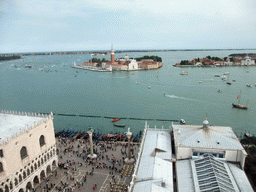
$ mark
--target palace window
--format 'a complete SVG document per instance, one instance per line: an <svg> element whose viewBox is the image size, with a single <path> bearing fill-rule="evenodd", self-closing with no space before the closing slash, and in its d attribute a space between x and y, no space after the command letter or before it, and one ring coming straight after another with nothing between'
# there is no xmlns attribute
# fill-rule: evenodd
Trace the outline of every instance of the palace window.
<svg viewBox="0 0 256 192"><path fill-rule="evenodd" d="M0 163L0 173L3 172L3 166L1 162Z"/></svg>
<svg viewBox="0 0 256 192"><path fill-rule="evenodd" d="M4 157L3 156L3 151L4 150L0 149L0 158Z"/></svg>
<svg viewBox="0 0 256 192"><path fill-rule="evenodd" d="M41 135L39 140L40 146L41 147L45 145L45 139L43 135Z"/></svg>
<svg viewBox="0 0 256 192"><path fill-rule="evenodd" d="M22 160L28 156L27 154L27 150L25 146L23 146L20 151L21 160Z"/></svg>

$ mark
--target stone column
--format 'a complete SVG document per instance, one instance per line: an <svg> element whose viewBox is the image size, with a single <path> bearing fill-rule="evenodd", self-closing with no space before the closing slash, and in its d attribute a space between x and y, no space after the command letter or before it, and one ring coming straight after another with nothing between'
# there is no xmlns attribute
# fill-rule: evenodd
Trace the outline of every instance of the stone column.
<svg viewBox="0 0 256 192"><path fill-rule="evenodd" d="M91 158L96 158L97 156L97 155L93 153L93 146L92 135L93 131L91 130L90 129L87 133L89 134L90 144L90 154L87 156Z"/></svg>
<svg viewBox="0 0 256 192"><path fill-rule="evenodd" d="M130 131L130 128L128 128L128 133L127 131L126 135L128 138L128 158L125 159L125 163L129 164L133 164L135 160L131 158L130 145L130 141L132 134Z"/></svg>

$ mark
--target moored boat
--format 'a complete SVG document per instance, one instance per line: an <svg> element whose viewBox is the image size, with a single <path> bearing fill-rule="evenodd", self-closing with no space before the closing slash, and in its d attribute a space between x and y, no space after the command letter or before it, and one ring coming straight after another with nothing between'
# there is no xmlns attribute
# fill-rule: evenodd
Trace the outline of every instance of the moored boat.
<svg viewBox="0 0 256 192"><path fill-rule="evenodd" d="M253 86L249 83L247 83L246 85L247 87L251 87Z"/></svg>
<svg viewBox="0 0 256 192"><path fill-rule="evenodd" d="M125 127L125 124L122 125L114 124L114 126L119 127Z"/></svg>
<svg viewBox="0 0 256 192"><path fill-rule="evenodd" d="M181 119L180 122L182 124L186 124L185 120L183 119Z"/></svg>
<svg viewBox="0 0 256 192"><path fill-rule="evenodd" d="M235 108L242 109L248 109L247 104L249 103L247 102L246 106L244 106L240 104L241 95L241 91L240 89L240 93L237 97L238 100L238 104L231 103L233 104L231 105Z"/></svg>
<svg viewBox="0 0 256 192"><path fill-rule="evenodd" d="M244 109L248 109L248 107L238 104L231 103L233 104L231 105L235 108Z"/></svg>
<svg viewBox="0 0 256 192"><path fill-rule="evenodd" d="M121 120L121 118L115 118L110 121L115 122Z"/></svg>
<svg viewBox="0 0 256 192"><path fill-rule="evenodd" d="M188 75L188 72L185 72L183 71L179 74L182 75Z"/></svg>

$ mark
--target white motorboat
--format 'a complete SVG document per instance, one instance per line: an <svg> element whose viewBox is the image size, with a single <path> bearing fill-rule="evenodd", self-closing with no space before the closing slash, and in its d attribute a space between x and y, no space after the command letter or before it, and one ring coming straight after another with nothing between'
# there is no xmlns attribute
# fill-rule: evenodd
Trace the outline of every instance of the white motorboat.
<svg viewBox="0 0 256 192"><path fill-rule="evenodd" d="M221 79L225 81L227 80L227 77L226 76L222 76Z"/></svg>
<svg viewBox="0 0 256 192"><path fill-rule="evenodd" d="M248 83L245 85L248 87L252 87L252 85Z"/></svg>
<svg viewBox="0 0 256 192"><path fill-rule="evenodd" d="M186 124L185 120L183 119L181 119L180 122L182 124Z"/></svg>
<svg viewBox="0 0 256 192"><path fill-rule="evenodd" d="M229 72L226 72L222 75L229 75Z"/></svg>

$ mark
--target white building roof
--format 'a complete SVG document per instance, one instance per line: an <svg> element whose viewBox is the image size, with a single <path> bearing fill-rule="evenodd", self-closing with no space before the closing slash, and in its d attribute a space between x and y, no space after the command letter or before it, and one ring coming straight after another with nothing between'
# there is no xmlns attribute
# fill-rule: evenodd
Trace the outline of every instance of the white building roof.
<svg viewBox="0 0 256 192"><path fill-rule="evenodd" d="M148 129L146 136L144 145L143 150L138 168L133 191L135 192L148 191L156 191L158 192L173 191L173 172L171 158L172 160L171 138L169 130Z"/></svg>
<svg viewBox="0 0 256 192"><path fill-rule="evenodd" d="M31 128L36 124L42 123L43 121L47 120L47 117L43 115L41 117L37 115L36 116L24 114L23 115L19 114L5 113L0 113L0 143L2 143L9 140L18 135Z"/></svg>
<svg viewBox="0 0 256 192"><path fill-rule="evenodd" d="M246 176L244 171L238 165L230 163L217 159L212 156L209 158L210 155L207 155L204 157L194 159L184 160L180 160L176 162L178 191L183 192L188 192L197 191L195 192L204 191L214 191L214 189L221 191L234 191L236 192L241 191L245 191L252 192L253 190Z"/></svg>
<svg viewBox="0 0 256 192"><path fill-rule="evenodd" d="M198 125L194 126L190 125L173 125L173 129L175 142L175 145L178 145L178 142L180 147L201 148L207 148L224 149L239 150L243 150L243 148L238 139L234 133L231 127L209 126L207 127L209 128L203 128L203 126Z"/></svg>

